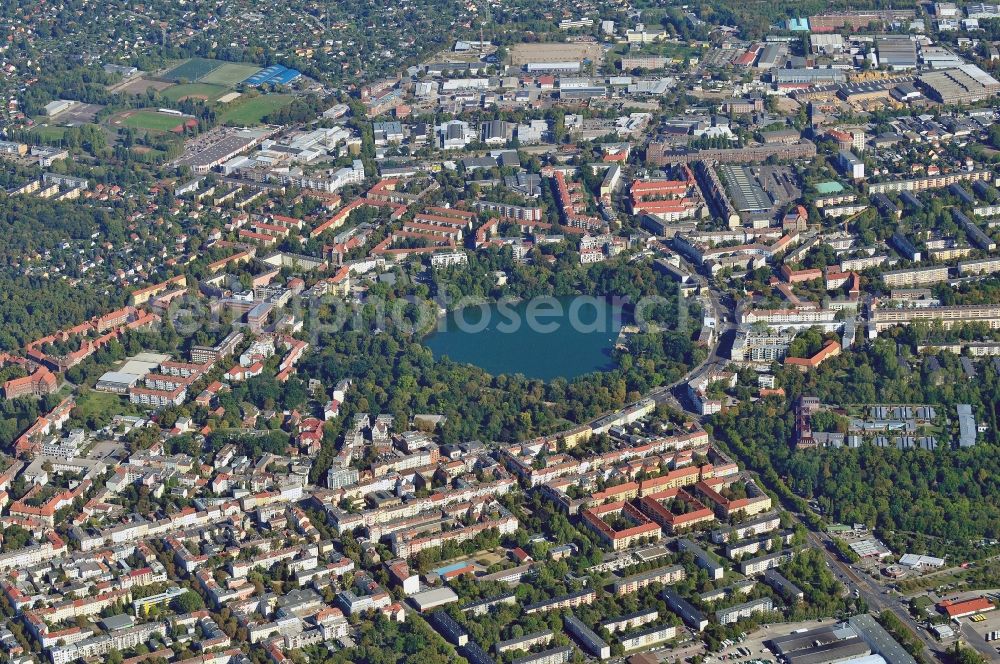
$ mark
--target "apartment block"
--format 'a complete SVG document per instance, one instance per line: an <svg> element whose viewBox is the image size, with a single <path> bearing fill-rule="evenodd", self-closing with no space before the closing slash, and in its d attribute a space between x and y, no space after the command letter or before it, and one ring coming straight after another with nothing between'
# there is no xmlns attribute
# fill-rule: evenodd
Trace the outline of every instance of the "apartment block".
<svg viewBox="0 0 1000 664"><path fill-rule="evenodd" d="M925 267L884 272L882 276L883 283L890 288L912 287L940 283L949 280L949 268L945 266L931 266Z"/></svg>
<svg viewBox="0 0 1000 664"><path fill-rule="evenodd" d="M769 612L774 610L773 602L770 597L765 597L716 611L716 619L719 623L724 625L734 623L742 619L751 617L756 614Z"/></svg>
<svg viewBox="0 0 1000 664"><path fill-rule="evenodd" d="M792 559L794 553L790 550L783 550L739 562L739 572L748 576L760 574L769 569L776 568Z"/></svg>
<svg viewBox="0 0 1000 664"><path fill-rule="evenodd" d="M660 526L653 522L631 503L617 502L581 510L580 515L585 525L616 551L626 549L642 541L652 541L660 539L661 533Z"/></svg>
<svg viewBox="0 0 1000 664"><path fill-rule="evenodd" d="M992 172L987 170L977 170L973 171L963 171L905 180L893 180L876 183L869 183L867 187L869 194L908 191L925 191L930 189L943 188L955 183L967 181L971 182L980 180L990 182L994 179Z"/></svg>
<svg viewBox="0 0 1000 664"><path fill-rule="evenodd" d="M576 607L593 603L596 599L596 592L592 589L585 589L583 590L530 604L524 607L524 613L529 614Z"/></svg>
<svg viewBox="0 0 1000 664"><path fill-rule="evenodd" d="M619 639L623 647L626 652L643 648L647 648L654 645L677 637L677 628L672 625L658 625L652 627L624 634Z"/></svg>
<svg viewBox="0 0 1000 664"><path fill-rule="evenodd" d="M615 594L620 596L637 592L641 589L653 584L672 584L684 580L686 574L682 565L671 565L624 577L613 582L613 590Z"/></svg>
<svg viewBox="0 0 1000 664"><path fill-rule="evenodd" d="M871 321L877 333L897 325L904 325L919 321L925 321L930 322L939 321L944 327L949 328L957 324L977 322L985 323L992 329L1000 329L1000 305L958 305L950 306L899 308L878 308L872 312Z"/></svg>

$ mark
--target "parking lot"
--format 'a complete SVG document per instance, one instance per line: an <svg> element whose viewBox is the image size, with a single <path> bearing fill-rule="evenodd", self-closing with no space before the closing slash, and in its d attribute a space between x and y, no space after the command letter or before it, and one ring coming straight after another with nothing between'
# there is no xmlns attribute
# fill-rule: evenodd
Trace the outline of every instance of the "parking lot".
<svg viewBox="0 0 1000 664"><path fill-rule="evenodd" d="M706 657L703 664L718 664L722 662L742 663L747 664L753 660L776 662L776 656L765 646L765 642L777 637L784 636L796 630L811 629L834 622L833 618L829 619L770 625L750 634L741 642L736 643L720 652L711 654ZM742 649L743 653L738 652Z"/></svg>
<svg viewBox="0 0 1000 664"><path fill-rule="evenodd" d="M52 124L72 127L93 122L98 114L104 107L100 105L94 104L79 103L51 118Z"/></svg>

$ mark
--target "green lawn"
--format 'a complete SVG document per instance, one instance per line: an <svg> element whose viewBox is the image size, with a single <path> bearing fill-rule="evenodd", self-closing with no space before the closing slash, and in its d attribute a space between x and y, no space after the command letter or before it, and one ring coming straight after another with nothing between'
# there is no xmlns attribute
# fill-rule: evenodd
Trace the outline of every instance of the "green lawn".
<svg viewBox="0 0 1000 664"><path fill-rule="evenodd" d="M203 83L191 83L189 84L179 84L163 90L160 94L165 98L175 102L179 101L186 97L191 97L202 98L209 102L213 102L228 91L226 87L219 85L214 85Z"/></svg>
<svg viewBox="0 0 1000 664"><path fill-rule="evenodd" d="M41 141L45 143L59 142L64 138L65 132L65 127L44 126L40 126L33 129L32 132L40 137Z"/></svg>
<svg viewBox="0 0 1000 664"><path fill-rule="evenodd" d="M293 99L293 95L267 94L243 100L239 100L221 114L219 119L222 123L232 125L247 126L260 124L263 118L272 112L291 103Z"/></svg>
<svg viewBox="0 0 1000 664"><path fill-rule="evenodd" d="M132 412L131 406L124 403L123 398L115 394L83 389L76 399L76 407L82 419L86 419L91 415L97 415L110 412L112 415L122 413Z"/></svg>
<svg viewBox="0 0 1000 664"><path fill-rule="evenodd" d="M116 126L123 126L150 131L163 132L170 132L185 122L189 118L151 111L128 112L127 116L116 116L111 123Z"/></svg>
<svg viewBox="0 0 1000 664"><path fill-rule="evenodd" d="M258 65L226 63L201 78L198 82L233 87L247 78L251 76L261 69Z"/></svg>

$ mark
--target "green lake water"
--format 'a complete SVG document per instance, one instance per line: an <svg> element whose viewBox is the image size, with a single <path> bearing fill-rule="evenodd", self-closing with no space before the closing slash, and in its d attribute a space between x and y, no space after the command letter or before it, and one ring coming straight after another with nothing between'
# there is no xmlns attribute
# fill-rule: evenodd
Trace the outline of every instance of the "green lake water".
<svg viewBox="0 0 1000 664"><path fill-rule="evenodd" d="M438 328L423 340L436 357L448 356L453 361L475 365L494 375L519 373L529 377L548 381L560 377L570 379L584 374L614 368L611 353L621 327L622 309L619 303L604 299L563 297L513 303L493 303L470 307L451 312L439 320Z"/></svg>

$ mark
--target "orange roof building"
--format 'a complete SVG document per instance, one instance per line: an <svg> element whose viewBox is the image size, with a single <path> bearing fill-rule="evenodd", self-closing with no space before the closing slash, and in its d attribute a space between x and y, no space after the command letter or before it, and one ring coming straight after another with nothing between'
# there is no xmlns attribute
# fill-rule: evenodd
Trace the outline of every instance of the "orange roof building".
<svg viewBox="0 0 1000 664"><path fill-rule="evenodd" d="M793 366L803 372L816 367L828 359L840 354L841 350L841 344L834 340L829 340L820 351L810 358L797 358L791 357L785 358L784 363L787 366Z"/></svg>
<svg viewBox="0 0 1000 664"><path fill-rule="evenodd" d="M951 619L956 619L975 614L994 610L996 607L988 600L984 597L976 598L958 602L946 600L938 603L938 609L944 613Z"/></svg>

